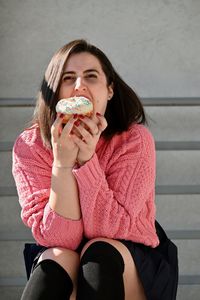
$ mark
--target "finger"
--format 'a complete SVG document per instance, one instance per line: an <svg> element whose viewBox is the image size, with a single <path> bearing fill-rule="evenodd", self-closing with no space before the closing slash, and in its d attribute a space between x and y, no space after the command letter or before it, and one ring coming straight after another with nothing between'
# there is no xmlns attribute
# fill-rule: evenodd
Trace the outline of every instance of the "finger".
<svg viewBox="0 0 200 300"><path fill-rule="evenodd" d="M88 130L83 126L81 124L77 125L79 123L74 122L76 123L74 124L76 129L80 135L79 138L81 135L82 140L85 140L87 144L88 142L89 144L89 142L93 137L93 136L89 130Z"/></svg>
<svg viewBox="0 0 200 300"><path fill-rule="evenodd" d="M72 131L71 131L70 135L74 135L72 134L76 135L81 138L81 134L79 132L76 127L73 127Z"/></svg>
<svg viewBox="0 0 200 300"><path fill-rule="evenodd" d="M62 126L62 122L64 115L62 114L58 114L57 117L51 127L51 135L54 142L56 142L58 139L60 135L60 130Z"/></svg>
<svg viewBox="0 0 200 300"><path fill-rule="evenodd" d="M104 116L99 113L96 113L96 115L99 121L98 126L100 132L104 131L106 128L108 124Z"/></svg>
<svg viewBox="0 0 200 300"><path fill-rule="evenodd" d="M72 116L69 120L64 127L62 131L62 133L60 137L61 141L64 140L66 140L66 136L69 136L72 131L74 124L75 120L76 122L76 117Z"/></svg>
<svg viewBox="0 0 200 300"><path fill-rule="evenodd" d="M86 142L83 138L76 136L78 135L73 134L72 136L71 134L71 138L72 138L74 143L80 148L84 148L82 147L86 146Z"/></svg>
<svg viewBox="0 0 200 300"><path fill-rule="evenodd" d="M92 135L97 135L99 131L98 124L97 125L98 119L96 118L97 119L92 118L84 117L86 116L81 116L80 118L83 124L84 123L85 125L87 126L85 126Z"/></svg>

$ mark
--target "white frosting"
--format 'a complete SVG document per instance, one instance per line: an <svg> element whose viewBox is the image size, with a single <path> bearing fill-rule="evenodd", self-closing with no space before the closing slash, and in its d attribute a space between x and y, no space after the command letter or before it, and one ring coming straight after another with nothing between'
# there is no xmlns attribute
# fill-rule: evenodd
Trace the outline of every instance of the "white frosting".
<svg viewBox="0 0 200 300"><path fill-rule="evenodd" d="M77 97L72 97L64 99L59 100L56 106L56 112L59 112L65 114L85 114L89 113L93 110L93 106L92 102L88 99L82 96L75 96Z"/></svg>

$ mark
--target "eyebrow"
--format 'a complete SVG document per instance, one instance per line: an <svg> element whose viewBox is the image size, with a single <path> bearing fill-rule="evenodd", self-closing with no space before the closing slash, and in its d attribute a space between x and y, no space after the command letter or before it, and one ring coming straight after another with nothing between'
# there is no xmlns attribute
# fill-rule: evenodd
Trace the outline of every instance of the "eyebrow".
<svg viewBox="0 0 200 300"><path fill-rule="evenodd" d="M85 71L84 72L84 73L95 72L99 74L99 71L95 69L89 69Z"/></svg>
<svg viewBox="0 0 200 300"><path fill-rule="evenodd" d="M86 70L82 73L88 73L95 72L99 74L100 74L98 70L94 69L89 69L87 70ZM64 71L62 75L69 74L73 75L77 73L73 71L65 71L65 73Z"/></svg>

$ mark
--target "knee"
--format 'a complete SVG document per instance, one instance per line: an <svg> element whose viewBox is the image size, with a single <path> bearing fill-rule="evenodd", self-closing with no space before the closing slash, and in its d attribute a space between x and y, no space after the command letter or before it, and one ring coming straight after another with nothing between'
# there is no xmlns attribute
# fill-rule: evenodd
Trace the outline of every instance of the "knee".
<svg viewBox="0 0 200 300"><path fill-rule="evenodd" d="M59 247L53 247L55 248L50 248L44 251L41 255L38 262L42 261L43 260L50 259L57 262L60 266L62 266L72 279L73 281L77 276L80 260L79 255L74 251L67 249Z"/></svg>
<svg viewBox="0 0 200 300"><path fill-rule="evenodd" d="M91 243L82 254L81 257L80 264L81 266L85 266L87 265L86 269L90 268L92 262L98 264L100 269L105 271L105 269L110 269L117 272L121 274L123 274L124 270L124 261L122 256L118 250L112 245L108 242L99 240L96 241Z"/></svg>
<svg viewBox="0 0 200 300"><path fill-rule="evenodd" d="M122 256L116 248L108 242L102 241L95 241L86 246L81 257L80 264L78 283L77 299L114 299L118 300L124 299L124 285L123 281L124 263Z"/></svg>

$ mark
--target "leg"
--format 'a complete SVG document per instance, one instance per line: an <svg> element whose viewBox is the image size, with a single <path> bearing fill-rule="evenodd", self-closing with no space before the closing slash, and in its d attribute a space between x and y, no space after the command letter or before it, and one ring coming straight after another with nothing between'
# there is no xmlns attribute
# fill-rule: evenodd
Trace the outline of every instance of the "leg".
<svg viewBox="0 0 200 300"><path fill-rule="evenodd" d="M123 258L124 266L123 279L125 294L125 300L132 300L134 296L134 300L146 300L146 299L143 288L139 279L135 265L131 255L127 247L120 242L112 239L102 238L98 238L88 242L84 247L81 254L82 258L85 252L94 242L99 241L103 241L110 244L111 245L120 253L122 258Z"/></svg>
<svg viewBox="0 0 200 300"><path fill-rule="evenodd" d="M27 299L34 300L45 299L54 299L58 298L67 300L68 299L75 299L76 287L76 282L77 274L79 263L79 257L77 253L73 251L67 249L59 248L50 248L43 252L40 257L38 261L37 265L32 274L27 284L21 299Z"/></svg>
<svg viewBox="0 0 200 300"><path fill-rule="evenodd" d="M80 260L79 256L76 252L71 250L58 247L54 248L50 248L43 252L39 259L38 263L43 260L47 259L51 259L55 261L65 269L65 270L69 275L73 283L73 294L75 290L76 292L77 282L77 277Z"/></svg>
<svg viewBox="0 0 200 300"><path fill-rule="evenodd" d="M124 287L123 278L124 264L123 259L121 255L117 250L117 249L110 244L103 241L96 241L89 246L84 253L81 259L78 279L77 300L113 300L120 300L124 299Z"/></svg>

